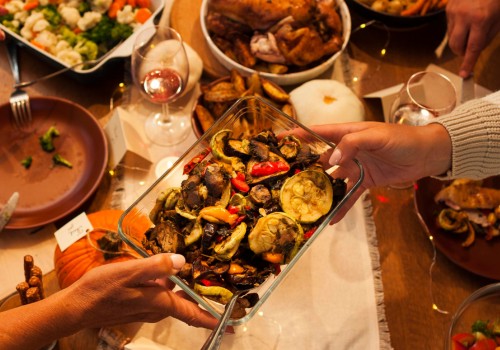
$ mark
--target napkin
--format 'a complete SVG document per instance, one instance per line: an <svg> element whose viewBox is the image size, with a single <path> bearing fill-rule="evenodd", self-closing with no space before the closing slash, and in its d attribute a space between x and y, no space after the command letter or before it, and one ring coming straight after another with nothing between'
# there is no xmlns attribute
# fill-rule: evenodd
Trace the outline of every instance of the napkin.
<svg viewBox="0 0 500 350"><path fill-rule="evenodd" d="M371 214L371 203L366 195L353 206L342 221L325 229L289 273L283 282L268 299L257 314L246 324L235 327L235 334L225 334L221 349L257 349L261 350L272 349L277 350L284 349L350 349L391 349L389 332L385 318L380 267L375 228ZM210 334L209 330L193 328L171 317L154 324L142 324L133 338L132 343L142 338L146 338L174 349L199 349Z"/></svg>

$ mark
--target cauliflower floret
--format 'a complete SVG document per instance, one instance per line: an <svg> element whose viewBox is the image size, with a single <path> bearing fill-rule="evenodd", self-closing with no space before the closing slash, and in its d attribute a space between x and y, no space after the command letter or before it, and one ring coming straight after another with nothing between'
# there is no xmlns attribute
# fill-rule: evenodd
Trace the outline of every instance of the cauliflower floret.
<svg viewBox="0 0 500 350"><path fill-rule="evenodd" d="M82 58L80 54L77 52L71 49L67 49L59 52L56 55L57 58L70 65L73 65L82 62Z"/></svg>
<svg viewBox="0 0 500 350"><path fill-rule="evenodd" d="M12 0L4 4L5 9L7 9L10 14L15 14L15 13L23 11L24 6L24 2L19 0Z"/></svg>
<svg viewBox="0 0 500 350"><path fill-rule="evenodd" d="M29 40L33 39L34 35L33 29L35 25L38 21L42 20L46 22L42 13L38 12L33 12L26 20L24 25L20 32L21 35L28 40ZM46 28L41 29L42 30Z"/></svg>
<svg viewBox="0 0 500 350"><path fill-rule="evenodd" d="M56 55L63 51L67 50L71 50L71 45L65 40L59 40L56 45L54 49L54 54Z"/></svg>
<svg viewBox="0 0 500 350"><path fill-rule="evenodd" d="M50 27L50 23L45 19L40 19L33 24L32 31L38 33L39 33L45 30Z"/></svg>
<svg viewBox="0 0 500 350"><path fill-rule="evenodd" d="M47 30L44 30L38 34L34 40L36 42L44 47L46 51L50 52L51 53L55 53L55 48L58 41L57 36L53 33Z"/></svg>
<svg viewBox="0 0 500 350"><path fill-rule="evenodd" d="M92 28L98 23L99 23L102 17L100 13L92 11L88 11L90 12L87 12L78 20L77 25L80 30L85 31L86 31Z"/></svg>
<svg viewBox="0 0 500 350"><path fill-rule="evenodd" d="M72 29L76 27L78 22L81 18L79 11L75 8L71 7L61 7L59 11L63 20L66 25Z"/></svg>
<svg viewBox="0 0 500 350"><path fill-rule="evenodd" d="M108 11L109 7L111 6L112 0L91 0L91 10L103 14Z"/></svg>
<svg viewBox="0 0 500 350"><path fill-rule="evenodd" d="M20 11L14 14L14 20L19 22L20 23L25 23L28 17L29 17L29 13L26 11Z"/></svg>
<svg viewBox="0 0 500 350"><path fill-rule="evenodd" d="M64 0L59 4L58 8L59 10L63 7L67 7L78 8L80 4L83 1L79 0Z"/></svg>
<svg viewBox="0 0 500 350"><path fill-rule="evenodd" d="M46 6L50 4L50 1L48 0L39 0L39 5L44 6Z"/></svg>
<svg viewBox="0 0 500 350"><path fill-rule="evenodd" d="M123 9L118 11L116 19L118 23L125 24L129 24L135 21L135 14L133 9L131 5L127 5L123 7Z"/></svg>

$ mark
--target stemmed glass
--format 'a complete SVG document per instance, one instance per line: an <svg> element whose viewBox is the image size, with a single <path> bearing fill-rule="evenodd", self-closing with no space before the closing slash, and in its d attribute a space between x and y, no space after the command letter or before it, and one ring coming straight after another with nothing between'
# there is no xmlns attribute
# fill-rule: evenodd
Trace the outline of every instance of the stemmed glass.
<svg viewBox="0 0 500 350"><path fill-rule="evenodd" d="M145 134L153 143L163 146L170 146L180 143L188 136L190 128L188 118L179 118L170 114L169 104L179 98L186 86L189 74L189 64L181 36L174 29L167 27L152 26L142 30L138 35L133 46L132 61L132 74L134 82L144 96L150 101L156 104L161 104L161 111L150 114L147 118L145 124Z"/></svg>
<svg viewBox="0 0 500 350"><path fill-rule="evenodd" d="M389 122L392 123L419 126L427 124L432 119L451 112L454 108L456 104L456 91L452 82L446 76L436 72L428 71L422 71L413 74L400 90L392 105L389 117ZM394 188L407 188L412 186L414 182L408 182L390 186Z"/></svg>
<svg viewBox="0 0 500 350"><path fill-rule="evenodd" d="M412 75L399 92L395 100L392 105L389 122L394 123L418 126L427 124L431 119L450 112L453 110L456 104L456 91L451 81L445 76L439 73L430 71L422 71Z"/></svg>

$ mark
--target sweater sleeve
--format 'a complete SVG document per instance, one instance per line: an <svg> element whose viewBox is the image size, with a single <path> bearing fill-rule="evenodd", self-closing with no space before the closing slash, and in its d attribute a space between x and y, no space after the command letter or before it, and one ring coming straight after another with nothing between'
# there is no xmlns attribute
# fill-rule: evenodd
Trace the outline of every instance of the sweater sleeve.
<svg viewBox="0 0 500 350"><path fill-rule="evenodd" d="M482 179L491 176L500 174L500 90L483 98L469 101L461 105L449 114L435 119L431 122L441 124L448 130L452 145L452 165L450 170L443 176L436 177L443 180L459 178Z"/></svg>

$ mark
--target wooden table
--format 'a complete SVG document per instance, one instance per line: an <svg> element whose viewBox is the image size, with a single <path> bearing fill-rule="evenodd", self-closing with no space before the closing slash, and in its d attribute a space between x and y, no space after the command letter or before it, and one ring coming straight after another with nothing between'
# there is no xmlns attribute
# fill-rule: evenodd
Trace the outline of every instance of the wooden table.
<svg viewBox="0 0 500 350"><path fill-rule="evenodd" d="M436 349L442 346L450 315L442 314L432 309L433 301L442 309L453 312L462 300L475 290L491 281L472 274L455 265L438 252L436 264L431 278L429 271L433 257L433 250L414 212L412 192L408 190L396 190L388 188L375 188L370 191L374 207L373 216L376 224L385 301L385 311L393 347L397 349ZM424 69L428 64L433 63L452 72L458 72L460 61L447 47L440 58L436 58L434 51L441 41L445 32L445 23L434 23L410 30L392 30L386 56L382 59L378 53L380 41L386 36L383 30L372 27L352 36L349 52L355 60L368 64L368 77L360 82L359 89L362 94L369 93L401 83L413 73ZM109 113L109 98L119 82L123 81L125 62L119 62L108 67L105 77L99 80L99 84L80 83L69 77L61 76L28 88L30 95L49 95L66 98L85 106L98 118L103 118ZM500 90L500 35L482 54L475 70L475 78L478 83L491 90ZM20 61L23 81L52 72L53 68L24 49L20 49ZM7 59L5 45L0 45L0 103L7 103L13 81ZM96 195L86 205L87 212L107 207L110 181L104 180ZM365 119L383 121L379 107L366 104L367 115ZM74 340L65 339L60 342L60 349L76 349ZM354 27L367 20L352 13ZM176 0L180 4L189 5L190 0ZM80 348L88 349L89 344L80 344Z"/></svg>

